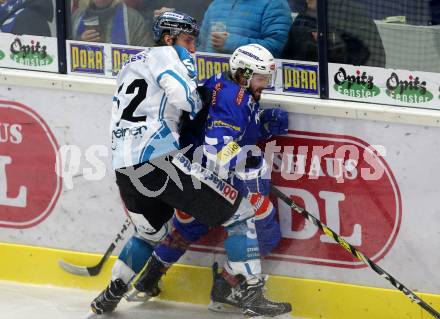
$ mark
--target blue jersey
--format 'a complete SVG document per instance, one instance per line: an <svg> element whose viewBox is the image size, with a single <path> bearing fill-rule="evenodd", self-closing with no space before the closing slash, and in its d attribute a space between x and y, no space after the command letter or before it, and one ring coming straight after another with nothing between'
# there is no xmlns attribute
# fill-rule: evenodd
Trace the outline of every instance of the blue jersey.
<svg viewBox="0 0 440 319"><path fill-rule="evenodd" d="M180 142L182 147L193 145L190 153L200 146L206 147L211 146L215 151L207 156L214 156L216 160L222 152L228 151L229 169L233 169L244 146L257 144L260 140L269 137L263 128L260 119L260 108L259 103L255 101L248 91L235 82L226 73L210 78L205 84L203 89L208 89L211 100L197 115L194 121L185 121L180 136ZM260 177L243 180L230 175L229 182L245 197L249 197L256 210L256 228L261 254L266 255L272 251L281 238L280 228L276 216L276 210L268 198L269 192L269 180ZM184 246L172 245L173 237L177 234L190 243L194 243L209 232L209 227L180 211L176 211L173 221L174 228L173 232L169 233L168 238L155 248L155 253L162 260L170 264L176 262L185 252ZM233 245L225 245L227 252L234 254L237 250L238 243L234 241Z"/></svg>
<svg viewBox="0 0 440 319"><path fill-rule="evenodd" d="M206 121L204 135L197 137L194 144L199 145L204 144L204 154L207 158L215 161L221 165L233 170L238 160L246 159L246 154L242 154L242 148L247 145L256 145L262 137L261 131L260 116L261 111L259 103L255 101L249 91L241 86L230 78L228 73L224 73L212 77L203 85L212 92L211 97L212 97Z"/></svg>

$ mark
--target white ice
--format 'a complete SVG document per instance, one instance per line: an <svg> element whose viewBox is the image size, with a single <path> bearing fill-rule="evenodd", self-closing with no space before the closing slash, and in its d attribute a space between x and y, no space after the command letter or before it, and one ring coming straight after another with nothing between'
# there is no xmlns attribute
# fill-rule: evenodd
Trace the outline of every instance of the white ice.
<svg viewBox="0 0 440 319"><path fill-rule="evenodd" d="M86 318L89 308L90 301L100 292L97 291L88 291L76 289L59 288L57 287L22 284L4 281L0 281L0 319L82 319ZM222 318L235 319L244 318L240 315L214 313L207 310L207 306L173 302L169 302L154 300L143 303L129 303L123 300L118 307L116 312L109 315L97 317L100 319L112 318L125 319L198 319L218 319Z"/></svg>

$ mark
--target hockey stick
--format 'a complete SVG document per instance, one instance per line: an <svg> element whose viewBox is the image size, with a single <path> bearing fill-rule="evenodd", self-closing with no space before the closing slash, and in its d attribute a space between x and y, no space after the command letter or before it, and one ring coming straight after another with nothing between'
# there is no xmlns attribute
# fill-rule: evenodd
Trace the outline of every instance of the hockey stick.
<svg viewBox="0 0 440 319"><path fill-rule="evenodd" d="M131 220L128 216L121 229L114 240L108 248L101 259L100 259L99 263L94 266L87 267L85 266L81 266L69 263L61 259L58 262L60 267L65 271L72 274L80 276L95 276L99 274L104 264L111 255L120 240L121 241L123 239L123 235L128 229L131 224Z"/></svg>
<svg viewBox="0 0 440 319"><path fill-rule="evenodd" d="M336 233L325 225L318 219L312 215L303 208L299 206L285 194L272 185L271 186L271 192L292 208L296 212L300 214L305 218L314 223L318 227L327 235L336 241L341 246L355 257L366 264L368 266L391 283L396 288L404 293L409 298L432 315L435 319L440 319L440 313L433 309L429 304L424 301L413 292L380 267L342 238Z"/></svg>

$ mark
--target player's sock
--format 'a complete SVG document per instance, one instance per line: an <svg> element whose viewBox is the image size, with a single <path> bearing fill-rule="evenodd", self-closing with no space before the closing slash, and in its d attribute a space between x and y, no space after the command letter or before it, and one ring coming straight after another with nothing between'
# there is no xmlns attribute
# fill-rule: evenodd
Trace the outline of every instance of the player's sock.
<svg viewBox="0 0 440 319"><path fill-rule="evenodd" d="M250 219L239 221L231 225L225 227L227 233L227 237L224 243L224 245L227 255L227 262L225 266L229 274L236 275L242 275L247 279L251 279L261 274L261 265L257 235L255 227L255 218L250 218Z"/></svg>
<svg viewBox="0 0 440 319"><path fill-rule="evenodd" d="M128 267L134 271L134 273L138 273L143 267L150 257L153 251L153 245L149 242L142 238L136 236L132 236L127 242L119 255L118 259L124 262ZM124 281L127 285L129 281L125 280Z"/></svg>
<svg viewBox="0 0 440 319"><path fill-rule="evenodd" d="M190 246L191 242L184 238L175 227L167 236L164 241L154 248L154 253L160 260L169 265L171 265L178 261L181 256L185 253L189 246Z"/></svg>
<svg viewBox="0 0 440 319"><path fill-rule="evenodd" d="M166 237L159 245L155 247L154 252L159 259L165 263L170 265L178 261L180 257L184 254L190 245L198 240L203 236L208 233L209 227L201 223L182 211L176 210L172 223L173 227Z"/></svg>

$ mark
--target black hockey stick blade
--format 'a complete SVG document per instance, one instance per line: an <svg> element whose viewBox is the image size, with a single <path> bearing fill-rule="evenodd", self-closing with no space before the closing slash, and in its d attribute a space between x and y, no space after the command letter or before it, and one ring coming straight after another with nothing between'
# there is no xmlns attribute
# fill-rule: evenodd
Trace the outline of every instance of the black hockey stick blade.
<svg viewBox="0 0 440 319"><path fill-rule="evenodd" d="M84 266L77 265L69 263L61 259L58 262L59 266L65 271L72 274L80 276L97 276L100 272L104 264L110 256L116 246L112 243L106 252L97 265L88 267Z"/></svg>
<svg viewBox="0 0 440 319"><path fill-rule="evenodd" d="M93 269L90 271L88 267L75 265L67 262L61 259L58 262L59 266L65 271L72 274L80 276L93 276L89 273L91 272L95 272L97 271Z"/></svg>
<svg viewBox="0 0 440 319"><path fill-rule="evenodd" d="M58 262L59 266L65 271L74 275L83 276L97 276L101 271L103 266L110 256L116 247L119 241L123 240L123 235L127 230L131 224L131 221L129 217L127 217L120 232L117 235L115 239L108 248L100 260L97 265L86 267L88 266L82 266L69 263L61 259Z"/></svg>
<svg viewBox="0 0 440 319"><path fill-rule="evenodd" d="M314 223L318 227L327 235L337 242L342 247L359 260L363 262L378 274L380 275L392 284L396 288L405 294L410 299L431 314L435 319L440 319L440 313L438 312L409 289L384 270L345 240L339 235L324 224L318 219L312 215L303 208L295 203L295 202L282 192L272 185L271 186L271 192L288 205L297 213L301 214L305 218Z"/></svg>

